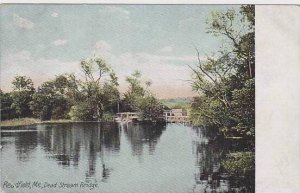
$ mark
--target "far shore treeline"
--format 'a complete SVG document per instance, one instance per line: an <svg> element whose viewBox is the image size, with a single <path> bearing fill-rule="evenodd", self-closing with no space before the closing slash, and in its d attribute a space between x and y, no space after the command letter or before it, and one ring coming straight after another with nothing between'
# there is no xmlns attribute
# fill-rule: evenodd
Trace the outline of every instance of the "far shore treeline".
<svg viewBox="0 0 300 193"><path fill-rule="evenodd" d="M207 32L215 36L222 37L224 42L216 54L208 56L205 61L201 61L198 50L198 66L189 66L193 72L192 86L194 90L199 92L199 96L194 98L191 105L190 110L191 119L194 125L204 125L208 129L215 130L222 138L226 143L231 145L230 153L226 154L224 159L221 164L224 169L231 175L243 175L245 179L254 184L255 174L255 159L254 155L255 149L255 5L242 5L238 13L233 10L229 10L222 12L213 12L207 21Z"/></svg>
<svg viewBox="0 0 300 193"><path fill-rule="evenodd" d="M193 125L204 126L209 129L215 130L222 139L228 142L234 142L239 148L228 155L222 164L229 173L250 173L254 176L255 121L255 12L254 5L242 5L238 11L230 9L223 11L216 11L211 13L207 20L207 32L221 39L219 49L213 54L207 56L205 60L200 58L200 54L196 47L195 58L199 58L197 65L189 64L192 73L191 82L193 90L199 93L186 107ZM165 107L150 91L151 82L143 81L142 74L137 71L127 76L126 81L130 84L127 90L122 96L118 90L118 78L111 67L102 58L89 58L80 62L83 78L79 78L72 74L66 74L58 75L53 79L43 83L36 90L30 77L22 76L16 76L12 82L13 88L12 92L6 93L0 91L1 99L1 120L26 117L34 117L42 120L59 119L67 119L89 121L109 120L118 111L138 111L144 120L155 120L161 116Z"/></svg>
<svg viewBox="0 0 300 193"><path fill-rule="evenodd" d="M182 105L188 111L193 125L203 125L216 128L226 137L234 137L251 139L254 144L255 104L255 12L253 5L242 5L238 11L231 9L224 11L212 11L207 20L207 32L220 39L220 48L211 55L207 55L205 60L201 59L197 47L195 57L199 60L196 65L189 65L192 75L190 80L192 89L199 94L186 104ZM80 65L82 74L78 75L65 73L43 83L36 89L31 78L24 76L16 76L12 82L12 92L4 93L0 88L1 110L1 121L17 118L33 117L43 120L67 119L85 121L103 121L111 119L116 112L133 111L139 112L142 119L149 120L154 120L161 117L166 106L150 92L151 82L143 79L140 71L135 71L125 78L129 86L126 92L121 94L118 89L118 78L114 71L104 59L97 57L92 57L80 61Z"/></svg>
<svg viewBox="0 0 300 193"><path fill-rule="evenodd" d="M47 120L70 119L77 121L105 121L112 120L112 116L117 112L132 111L136 111L140 113L142 119L155 121L162 115L164 106L159 101L149 90L150 81L143 81L141 73L137 70L127 77L126 80L129 84L129 88L122 96L118 90L118 79L113 70L103 59L94 57L84 60L80 62L81 69L84 76L81 80L73 74L67 74L57 75L54 79L44 82L35 90L32 78L24 76L16 76L12 83L13 87L13 91L9 93L0 92L1 96L1 121L16 118L34 117L43 121Z"/></svg>

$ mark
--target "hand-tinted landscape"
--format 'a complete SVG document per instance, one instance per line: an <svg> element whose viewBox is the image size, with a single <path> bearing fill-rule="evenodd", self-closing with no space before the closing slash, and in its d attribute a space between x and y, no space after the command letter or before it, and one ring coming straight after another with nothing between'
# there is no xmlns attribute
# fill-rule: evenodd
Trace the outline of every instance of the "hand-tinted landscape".
<svg viewBox="0 0 300 193"><path fill-rule="evenodd" d="M255 190L255 9L253 5L81 5L20 5L7 4L1 7L1 91L1 187L4 192L102 192L113 193L130 192L143 193L176 192L180 193L193 192L214 192L223 193L236 192L251 193Z"/></svg>

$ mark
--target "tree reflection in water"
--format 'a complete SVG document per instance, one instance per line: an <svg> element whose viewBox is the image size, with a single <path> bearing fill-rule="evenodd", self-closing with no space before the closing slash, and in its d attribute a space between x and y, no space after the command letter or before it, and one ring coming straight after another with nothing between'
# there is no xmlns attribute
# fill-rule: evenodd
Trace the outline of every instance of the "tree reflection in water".
<svg viewBox="0 0 300 193"><path fill-rule="evenodd" d="M14 143L17 157L18 160L23 161L29 161L32 154L35 151L38 144L37 137L36 126L25 126L21 127L13 127L5 128L7 127L2 127L2 129L7 131L1 132L1 146L4 148L8 147L8 144L13 142L12 141L8 139L14 138L15 139L13 143Z"/></svg>
<svg viewBox="0 0 300 193"><path fill-rule="evenodd" d="M193 152L196 156L196 166L199 168L195 174L195 181L196 183L193 189L193 192L214 193L252 193L254 190L254 176L244 176L230 177L224 172L222 168L221 163L224 159L227 153L234 149L244 147L238 147L233 142L232 144L219 139L217 140L216 132L212 129L207 129L203 127L193 127Z"/></svg>
<svg viewBox="0 0 300 193"><path fill-rule="evenodd" d="M119 129L116 123L97 123L99 124L79 123L81 124L76 123L77 124L41 125L40 124L38 130L40 130L39 135L40 144L44 147L44 149L48 154L48 159L55 159L58 163L64 167L78 167L80 156L80 151L88 152L87 154L87 158L83 157L88 161L88 167L86 173L86 180L94 179L96 172L97 158L100 157L102 168L101 167L103 180L101 181L105 181L109 177L111 170L104 161L105 153L116 152L120 151L120 142Z"/></svg>
<svg viewBox="0 0 300 193"><path fill-rule="evenodd" d="M221 162L226 154L232 150L236 151L243 147L218 138L213 130L204 128L170 124L166 127L147 124L123 124L119 125L115 123L70 123L66 124L45 124L23 128L18 132L9 131L1 132L1 141L3 157L17 158L17 163L33 160L42 162L46 167L51 166L53 160L58 164L58 168L47 170L53 176L57 178L57 174L67 178L75 174L79 175L76 179L91 181L105 182L109 180L114 184L131 182L146 181L157 188L159 193L161 182L167 179L170 183L177 179L178 186L183 188L177 192L220 193L229 193L233 192L246 193L254 193L254 176L228 176L222 168ZM29 171L36 168L28 164L17 164L18 171L6 170L12 176L17 176L20 168ZM122 184L129 191L142 193L144 189L137 184L132 185ZM101 188L108 191L123 192L117 187L111 187L109 183L103 183ZM165 184L162 190L169 192L174 190L173 185ZM167 175L163 173L173 174L174 167L184 174L176 176ZM153 172L158 178L149 177L152 172L152 165L159 169ZM10 160L0 158L4 164L10 165ZM184 145L183 151L177 148L177 144ZM49 175L41 172L39 177L46 177ZM169 176L164 179L159 176ZM121 139L123 139L121 152ZM169 158L166 154L173 155ZM137 159L132 159L135 155ZM128 174L131 170L133 174Z"/></svg>
<svg viewBox="0 0 300 193"><path fill-rule="evenodd" d="M159 139L163 132L166 128L166 126L150 124L138 124L128 123L130 124L126 124L122 125L123 128L126 136L131 145L133 155L136 155L140 157L144 154L143 153L144 146L148 146L149 150L149 154L153 154L154 152Z"/></svg>

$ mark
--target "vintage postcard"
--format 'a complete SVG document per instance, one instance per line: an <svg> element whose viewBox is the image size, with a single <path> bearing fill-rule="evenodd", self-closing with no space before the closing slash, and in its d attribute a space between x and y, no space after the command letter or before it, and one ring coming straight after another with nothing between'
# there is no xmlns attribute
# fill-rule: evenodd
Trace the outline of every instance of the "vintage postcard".
<svg viewBox="0 0 300 193"><path fill-rule="evenodd" d="M204 5L88 4L2 4L0 8L1 74L1 156L0 160L1 172L1 192L6 193L64 193L68 192L127 193L255 193L255 32L256 26L255 5Z"/></svg>

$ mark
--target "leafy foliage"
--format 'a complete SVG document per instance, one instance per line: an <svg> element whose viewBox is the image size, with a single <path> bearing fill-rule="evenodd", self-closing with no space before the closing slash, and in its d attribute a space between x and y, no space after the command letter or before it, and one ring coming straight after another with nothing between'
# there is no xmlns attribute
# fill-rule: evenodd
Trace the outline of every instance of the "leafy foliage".
<svg viewBox="0 0 300 193"><path fill-rule="evenodd" d="M139 111L141 115L141 117L145 120L157 121L160 119L163 112L164 107L157 98L155 98L149 89L151 85L151 81L142 81L142 76L140 72L139 71L135 71L132 75L127 77L126 79L129 84L130 85L128 90L124 95L123 106L127 105L129 110L132 111Z"/></svg>
<svg viewBox="0 0 300 193"><path fill-rule="evenodd" d="M14 90L10 93L6 93L0 92L1 102L1 111L3 120L17 118L33 116L42 120L59 119L68 119L86 121L112 120L112 115L119 111L121 106L122 110L133 111L138 110L141 114L142 118L146 120L157 120L161 115L163 110L163 106L151 93L149 89L151 82L149 81L141 82L141 73L137 71L127 78L130 88L124 95L122 100L118 88L118 78L112 68L102 58L88 58L80 62L83 78L80 79L73 74L64 74L56 76L55 79L44 82L35 90L31 79L24 76L16 76L13 82Z"/></svg>
<svg viewBox="0 0 300 193"><path fill-rule="evenodd" d="M254 107L255 91L254 86L255 78L254 63L255 65L254 40L254 6L242 6L240 12L238 13L231 9L224 12L213 12L211 16L207 22L208 26L208 33L225 38L227 46L219 51L218 55L208 56L205 61L200 60L199 52L196 49L198 56L198 63L196 67L189 66L193 72L193 89L199 92L199 96L194 98L191 108L191 116L194 124L199 124L217 127L227 137L242 137L254 139L254 120L255 114ZM237 30L236 25L239 25L243 30Z"/></svg>
<svg viewBox="0 0 300 193"><path fill-rule="evenodd" d="M194 124L199 125L204 125L210 128L218 128L219 134L223 135L224 140L231 143L233 139L235 144L242 146L246 144L245 150L238 152L232 152L227 154L226 158L222 161L222 165L226 172L233 176L244 176L253 175L254 171L254 152L242 152L245 151L254 151L255 141L255 37L255 17L254 5L241 6L239 13L233 10L228 10L224 12L213 12L211 16L207 21L208 27L208 32L215 36L223 37L226 44L221 49L217 55L209 56L204 60L200 60L199 52L196 49L198 56L198 62L197 66L190 66L193 73L193 77L192 85L193 89L199 93L199 96L195 97L191 105L191 118Z"/></svg>
<svg viewBox="0 0 300 193"><path fill-rule="evenodd" d="M118 80L114 72L111 68L103 59L99 58L91 58L86 60L81 61L81 68L84 75L84 80L77 80L78 84L77 89L81 96L80 99L74 100L77 102L72 107L69 114L72 119L77 120L102 120L105 112L114 113L116 110L119 99L119 92L117 88L118 84Z"/></svg>
<svg viewBox="0 0 300 193"><path fill-rule="evenodd" d="M5 93L1 90L0 91L1 110L1 121L9 119L12 119L16 117L16 113L14 109L12 106L13 101L12 97L10 93Z"/></svg>
<svg viewBox="0 0 300 193"><path fill-rule="evenodd" d="M223 162L222 160L222 165L226 171L230 173L231 175L242 176L246 175L249 173L254 172L255 166L254 157L254 153L250 152L235 152L237 153L232 153L228 154L226 159Z"/></svg>
<svg viewBox="0 0 300 193"><path fill-rule="evenodd" d="M32 80L29 78L25 76L16 76L12 83L13 85L13 92L11 93L12 101L11 108L13 108L17 117L19 118L24 117L28 117L32 116L32 112L29 107L30 106L30 102L32 99L33 95L35 91Z"/></svg>
<svg viewBox="0 0 300 193"><path fill-rule="evenodd" d="M57 76L55 80L51 81L44 82L37 90L37 92L33 95L33 99L31 103L31 108L33 111L34 115L42 120L57 119L64 119L68 118L67 112L68 113L71 105L71 101L68 97L68 80L66 76L62 75L58 76Z"/></svg>
<svg viewBox="0 0 300 193"><path fill-rule="evenodd" d="M88 102L82 102L71 107L71 109L69 113L69 117L70 115L71 119L76 120L87 121L94 120L95 118L93 112L94 111L90 109L94 107L87 101Z"/></svg>

